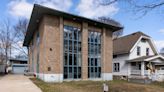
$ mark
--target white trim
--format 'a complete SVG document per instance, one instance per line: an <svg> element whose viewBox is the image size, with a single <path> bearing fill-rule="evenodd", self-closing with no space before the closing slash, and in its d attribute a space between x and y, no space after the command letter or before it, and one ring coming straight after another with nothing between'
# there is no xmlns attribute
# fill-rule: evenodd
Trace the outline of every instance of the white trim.
<svg viewBox="0 0 164 92"><path fill-rule="evenodd" d="M154 50L155 50L158 55L159 53L155 44L153 40L151 38L150 40L154 48Z"/></svg>
<svg viewBox="0 0 164 92"><path fill-rule="evenodd" d="M140 37L131 49L130 52L132 52L135 48L139 42L143 37L141 35Z"/></svg>
<svg viewBox="0 0 164 92"><path fill-rule="evenodd" d="M102 73L102 80L105 81L113 80L113 74L111 73Z"/></svg>
<svg viewBox="0 0 164 92"><path fill-rule="evenodd" d="M97 81L102 81L102 78L89 78L86 80Z"/></svg>
<svg viewBox="0 0 164 92"><path fill-rule="evenodd" d="M164 70L164 67L160 67L160 70Z"/></svg>
<svg viewBox="0 0 164 92"><path fill-rule="evenodd" d="M141 36L137 41L133 47L131 48L130 53L132 52L141 40L143 38L145 38L149 40L151 42L148 44L152 44L153 46L150 45L153 50L154 48L153 52L157 54L158 54L158 52L151 38L145 36Z"/></svg>
<svg viewBox="0 0 164 92"><path fill-rule="evenodd" d="M45 82L57 82L70 81L80 81L84 79L63 79L63 74L46 74L38 73L34 73L37 77ZM99 78L89 78L86 80L97 81L103 81L101 80L106 81L113 80L113 74L111 73L102 73L101 76L103 77Z"/></svg>
<svg viewBox="0 0 164 92"><path fill-rule="evenodd" d="M149 61L157 58L160 58L164 60L164 57L161 55L156 55L158 56L151 57L147 59L145 59L145 61Z"/></svg>
<svg viewBox="0 0 164 92"><path fill-rule="evenodd" d="M40 73L35 75L39 77L38 78L46 82L63 82L63 74L42 74Z"/></svg>

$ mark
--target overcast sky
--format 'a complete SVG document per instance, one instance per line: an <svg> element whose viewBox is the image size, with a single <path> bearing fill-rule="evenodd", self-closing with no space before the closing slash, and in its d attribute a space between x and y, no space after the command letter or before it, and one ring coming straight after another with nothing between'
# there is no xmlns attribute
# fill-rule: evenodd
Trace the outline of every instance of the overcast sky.
<svg viewBox="0 0 164 92"><path fill-rule="evenodd" d="M160 14L155 11L149 13L143 17L141 18L138 16L126 10L128 9L128 5L124 5L123 3L116 3L110 6L101 6L99 5L95 2L93 3L94 0L1 0L0 3L0 16L1 16L0 20L2 21L7 18L8 18L13 21L11 22L14 24L17 20L18 18L23 17L28 18L29 20L33 6L34 3L40 4L48 7L63 11L75 14L86 17L91 18L95 18L101 16L107 16L112 18L121 23L124 27L124 35L132 33L137 31L141 31L150 36L151 36L155 43L158 49L158 50L163 47L164 47L164 15Z"/></svg>

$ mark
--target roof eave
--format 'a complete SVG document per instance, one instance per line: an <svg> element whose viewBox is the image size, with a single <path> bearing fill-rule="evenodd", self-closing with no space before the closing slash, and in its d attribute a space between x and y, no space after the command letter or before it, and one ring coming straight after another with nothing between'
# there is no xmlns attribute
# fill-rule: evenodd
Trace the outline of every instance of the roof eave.
<svg viewBox="0 0 164 92"><path fill-rule="evenodd" d="M34 4L34 6L31 16L30 21L28 26L26 35L24 41L23 46L27 46L28 47L30 42L35 30L37 29L38 24L37 24L39 20L40 20L42 16L47 14L48 15L52 15L61 16L65 18L71 18L69 19L75 18L79 20L79 21L83 21L88 23L91 24L102 27L105 27L113 30L110 31L114 32L122 29L124 28L122 26L118 26L110 24L105 23L95 20L94 20L80 16L71 14L64 12L60 11L45 7L40 5ZM32 25L37 25L35 26Z"/></svg>

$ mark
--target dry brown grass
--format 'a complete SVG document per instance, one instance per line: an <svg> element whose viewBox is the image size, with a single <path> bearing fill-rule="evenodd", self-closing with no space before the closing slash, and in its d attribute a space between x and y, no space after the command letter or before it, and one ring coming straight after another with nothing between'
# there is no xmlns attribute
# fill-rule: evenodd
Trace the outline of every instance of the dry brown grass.
<svg viewBox="0 0 164 92"><path fill-rule="evenodd" d="M139 84L133 83L129 83L125 81L120 81L116 80L107 82L99 81L100 82L90 81L78 81L77 83L77 81L58 83L46 83L40 80L36 79L30 79L44 92L104 92L102 91L102 87L103 83L105 83L110 86L109 87L110 92L164 92L164 83L162 83L159 85L158 83L154 83L149 85ZM162 84L163 86L160 85Z"/></svg>

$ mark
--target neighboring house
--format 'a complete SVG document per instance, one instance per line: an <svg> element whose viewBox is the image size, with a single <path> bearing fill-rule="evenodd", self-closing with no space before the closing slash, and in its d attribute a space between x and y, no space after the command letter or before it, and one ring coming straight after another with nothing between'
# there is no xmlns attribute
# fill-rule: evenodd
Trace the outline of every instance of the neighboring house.
<svg viewBox="0 0 164 92"><path fill-rule="evenodd" d="M16 74L24 74L27 69L28 69L28 65L27 61L29 61L25 58L13 58L9 59L9 64L8 71L11 71L11 73Z"/></svg>
<svg viewBox="0 0 164 92"><path fill-rule="evenodd" d="M39 78L47 82L61 82L64 80L112 80L113 77L112 72L112 53L113 49L112 35L113 32L122 29L122 27L117 25L112 24L108 24L78 16L63 12L55 10L35 4L32 13L27 32L23 45L29 47L29 70L35 74Z"/></svg>
<svg viewBox="0 0 164 92"><path fill-rule="evenodd" d="M153 41L152 41L151 37L141 32L137 32L129 35L118 38L113 40L114 41L113 44L113 75L118 76L124 76L129 78L136 77L145 78L147 77L151 79L154 78L152 75L155 74L155 80L164 80L164 57L161 55L159 55Z"/></svg>

